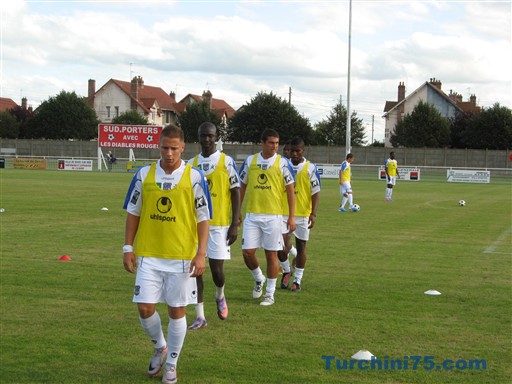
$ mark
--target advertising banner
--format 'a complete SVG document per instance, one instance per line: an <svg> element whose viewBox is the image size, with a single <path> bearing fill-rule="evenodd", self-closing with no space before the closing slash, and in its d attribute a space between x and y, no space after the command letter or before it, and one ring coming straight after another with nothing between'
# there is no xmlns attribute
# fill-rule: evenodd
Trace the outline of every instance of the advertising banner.
<svg viewBox="0 0 512 384"><path fill-rule="evenodd" d="M490 171L474 170L466 170L449 169L447 172L447 182L455 182L476 183L490 183Z"/></svg>
<svg viewBox="0 0 512 384"><path fill-rule="evenodd" d="M163 127L159 126L143 125L139 126L110 124L99 124L98 129L98 146L101 148L115 148L138 149L159 149L159 137Z"/></svg>
<svg viewBox="0 0 512 384"><path fill-rule="evenodd" d="M46 159L38 158L17 158L13 159L13 168L18 169L38 169L45 170L47 167L47 161Z"/></svg>
<svg viewBox="0 0 512 384"><path fill-rule="evenodd" d="M420 179L420 169L416 167L398 167L399 180L412 181L419 181ZM386 180L386 175L385 170L383 166L381 166L378 173L378 178L382 180Z"/></svg>
<svg viewBox="0 0 512 384"><path fill-rule="evenodd" d="M58 162L58 170L64 170L85 171L92 171L93 166L93 162L94 161L90 160L59 159Z"/></svg>

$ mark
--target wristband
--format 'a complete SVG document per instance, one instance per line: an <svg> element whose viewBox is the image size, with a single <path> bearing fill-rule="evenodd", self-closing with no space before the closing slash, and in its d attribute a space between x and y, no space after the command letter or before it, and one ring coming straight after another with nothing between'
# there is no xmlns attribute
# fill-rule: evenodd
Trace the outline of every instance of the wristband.
<svg viewBox="0 0 512 384"><path fill-rule="evenodd" d="M123 248L123 253L129 253L134 251L133 246L131 245L124 245Z"/></svg>

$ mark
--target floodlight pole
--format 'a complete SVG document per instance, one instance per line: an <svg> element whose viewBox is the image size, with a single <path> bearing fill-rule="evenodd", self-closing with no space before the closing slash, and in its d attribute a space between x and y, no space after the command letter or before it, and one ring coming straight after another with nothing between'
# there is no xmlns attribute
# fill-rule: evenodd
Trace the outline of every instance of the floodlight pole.
<svg viewBox="0 0 512 384"><path fill-rule="evenodd" d="M349 0L349 22L348 45L348 61L347 84L347 111L346 134L346 154L351 153L351 124L350 101L350 88L351 66L351 35L352 13L352 0Z"/></svg>

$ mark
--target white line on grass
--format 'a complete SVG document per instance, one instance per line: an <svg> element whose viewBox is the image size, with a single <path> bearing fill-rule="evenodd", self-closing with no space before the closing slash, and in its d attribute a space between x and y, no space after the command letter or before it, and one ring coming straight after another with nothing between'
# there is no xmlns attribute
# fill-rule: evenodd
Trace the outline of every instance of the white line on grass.
<svg viewBox="0 0 512 384"><path fill-rule="evenodd" d="M511 227L505 230L497 240L493 242L490 246L485 249L483 253L493 253L508 254L512 254L512 252L495 252L495 249L503 243L507 237L511 234L512 230L512 225Z"/></svg>

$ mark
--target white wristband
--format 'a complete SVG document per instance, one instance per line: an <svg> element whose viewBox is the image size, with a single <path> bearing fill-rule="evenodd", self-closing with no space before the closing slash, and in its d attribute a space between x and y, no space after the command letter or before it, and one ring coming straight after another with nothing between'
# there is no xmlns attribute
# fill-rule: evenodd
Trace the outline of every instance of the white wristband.
<svg viewBox="0 0 512 384"><path fill-rule="evenodd" d="M134 250L134 249L132 245L124 245L123 248L123 253L127 253L135 251Z"/></svg>

